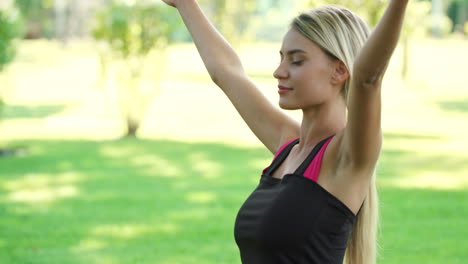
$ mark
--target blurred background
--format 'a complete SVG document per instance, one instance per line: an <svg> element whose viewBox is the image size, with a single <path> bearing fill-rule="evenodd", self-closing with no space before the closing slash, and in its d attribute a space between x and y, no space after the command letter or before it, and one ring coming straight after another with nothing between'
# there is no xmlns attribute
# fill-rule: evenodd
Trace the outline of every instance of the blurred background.
<svg viewBox="0 0 468 264"><path fill-rule="evenodd" d="M260 172L273 158L254 136L219 89L212 83L176 10L156 0L0 0L0 263L240 263L232 232L237 210L258 182ZM467 234L468 202L468 121L468 0L411 0L400 42L385 77L383 92L383 117L384 145L377 171L381 200L381 223L379 263L465 263L468 258ZM388 2L381 0L305 0L289 1L267 0L199 0L200 4L212 22L237 50L248 73L269 100L277 104L276 80L271 76L279 61L278 51L289 23L300 11L319 5L333 3L346 6L361 15L371 26L375 26ZM287 112L300 121L300 112Z"/></svg>

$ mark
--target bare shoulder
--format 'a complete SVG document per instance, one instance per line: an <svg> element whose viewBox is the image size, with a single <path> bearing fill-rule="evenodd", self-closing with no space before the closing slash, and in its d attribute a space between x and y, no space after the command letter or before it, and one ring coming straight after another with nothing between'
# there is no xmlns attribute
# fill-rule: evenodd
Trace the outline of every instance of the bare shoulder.
<svg viewBox="0 0 468 264"><path fill-rule="evenodd" d="M292 123L291 125L284 128L281 134L280 140L279 140L277 145L274 150L273 153L276 153L279 148L280 148L286 143L292 140L296 139L300 137L300 126L297 122L296 124Z"/></svg>
<svg viewBox="0 0 468 264"><path fill-rule="evenodd" d="M349 168L357 172L368 171L373 170L379 158L382 146L382 131L380 125L373 124L371 128L365 125L369 124L363 124L357 131L353 131L347 127L341 133L339 143L337 147L338 152L337 157L340 162L339 166Z"/></svg>
<svg viewBox="0 0 468 264"><path fill-rule="evenodd" d="M374 173L375 163L371 170L366 167L359 167L353 166L352 161L346 148L343 144L345 140L344 133L341 132L336 134L334 138L330 142L324 154L321 167L318 183L325 189L341 201L355 213L357 213L367 193L371 179Z"/></svg>
<svg viewBox="0 0 468 264"><path fill-rule="evenodd" d="M347 175L354 178L363 176L363 177L372 175L376 164L378 159L378 154L372 159L368 160L366 166L358 166L356 165L352 156L353 152L349 151L349 142L350 138L346 136L346 128L335 135L329 144L324 154L323 161L323 165L328 167L328 169L338 175L341 174L340 171ZM380 144L379 146L379 152L380 150ZM363 152L365 149L363 147Z"/></svg>

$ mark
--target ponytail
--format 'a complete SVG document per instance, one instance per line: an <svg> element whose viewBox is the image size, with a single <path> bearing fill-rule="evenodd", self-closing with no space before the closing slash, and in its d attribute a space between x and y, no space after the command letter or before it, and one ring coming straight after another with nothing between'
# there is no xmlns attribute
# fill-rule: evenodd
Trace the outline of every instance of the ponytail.
<svg viewBox="0 0 468 264"><path fill-rule="evenodd" d="M374 172L371 180L366 198L357 216L350 236L345 254L344 264L375 264L377 255L377 244L378 222L378 197L375 179L376 177Z"/></svg>

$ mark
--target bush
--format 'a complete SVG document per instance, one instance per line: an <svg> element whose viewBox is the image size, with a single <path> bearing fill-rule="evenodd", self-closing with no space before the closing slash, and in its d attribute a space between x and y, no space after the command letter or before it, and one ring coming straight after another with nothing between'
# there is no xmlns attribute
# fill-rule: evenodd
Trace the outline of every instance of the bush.
<svg viewBox="0 0 468 264"><path fill-rule="evenodd" d="M122 89L119 89L120 105L122 114L127 126L126 136L135 136L147 107L154 92L149 95L139 85L138 80L141 76L145 59L151 51L156 51L159 55L158 60L162 66L163 55L166 48L173 38L175 30L181 24L179 17L174 15L174 10L167 6L162 4L146 4L139 2L133 5L115 2L108 7L96 15L96 24L93 31L94 38L99 41L106 44L104 51L100 51L102 79L104 80L108 66L112 59L116 58L125 63L125 68L118 73L120 85Z"/></svg>
<svg viewBox="0 0 468 264"><path fill-rule="evenodd" d="M151 4L147 5L143 4L128 5L124 3L115 2L109 7L97 14L96 19L96 24L93 31L94 39L106 42L110 47L113 52L124 58L135 55L140 56L144 56L150 52L153 48L164 48L169 43L178 24L173 13L168 12L169 8L158 4Z"/></svg>
<svg viewBox="0 0 468 264"><path fill-rule="evenodd" d="M15 5L18 7L19 11L24 22L24 37L28 39L35 39L45 37L49 38L53 37L54 33L54 0L14 0Z"/></svg>
<svg viewBox="0 0 468 264"><path fill-rule="evenodd" d="M5 66L12 61L15 55L15 47L14 42L15 38L19 37L21 33L21 29L19 17L19 13L15 9L11 8L7 8L5 9L0 9L0 71L2 71Z"/></svg>

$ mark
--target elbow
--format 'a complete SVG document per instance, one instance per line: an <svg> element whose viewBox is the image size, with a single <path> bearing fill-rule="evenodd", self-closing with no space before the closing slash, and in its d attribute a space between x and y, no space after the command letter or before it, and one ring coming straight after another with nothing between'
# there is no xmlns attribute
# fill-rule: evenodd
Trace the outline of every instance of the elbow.
<svg viewBox="0 0 468 264"><path fill-rule="evenodd" d="M213 82L218 85L219 85L219 79L218 75L211 71L208 71L210 77L212 81Z"/></svg>
<svg viewBox="0 0 468 264"><path fill-rule="evenodd" d="M367 76L363 78L356 78L355 82L357 87L361 87L366 90L375 90L380 88L382 84L383 79L383 75L373 75L371 76Z"/></svg>
<svg viewBox="0 0 468 264"><path fill-rule="evenodd" d="M240 67L215 67L208 71L211 79L216 85L220 87L225 87L226 83L230 82L237 77L242 76L245 74L242 68Z"/></svg>
<svg viewBox="0 0 468 264"><path fill-rule="evenodd" d="M363 87L371 89L377 89L381 86L385 72L386 72L387 67L388 63L384 65L379 67L378 66L374 67L368 67L370 68L355 66L353 75L354 83L361 87Z"/></svg>
<svg viewBox="0 0 468 264"><path fill-rule="evenodd" d="M211 67L207 65L206 64L206 68L209 75L212 81L213 82L218 85L219 85L220 81L221 82L223 74L224 74L221 68L215 66Z"/></svg>
<svg viewBox="0 0 468 264"><path fill-rule="evenodd" d="M214 71L209 71L209 74L212 81L215 84L219 87L223 87L224 82L225 84L226 73L222 71L218 70L212 70Z"/></svg>
<svg viewBox="0 0 468 264"><path fill-rule="evenodd" d="M219 85L224 82L224 80L230 76L243 72L243 67L238 57L234 56L229 58L215 59L217 56L213 54L213 58L207 59L205 57L204 62L205 66L209 74L211 79L215 84Z"/></svg>

